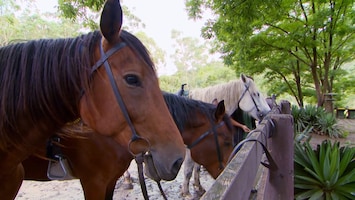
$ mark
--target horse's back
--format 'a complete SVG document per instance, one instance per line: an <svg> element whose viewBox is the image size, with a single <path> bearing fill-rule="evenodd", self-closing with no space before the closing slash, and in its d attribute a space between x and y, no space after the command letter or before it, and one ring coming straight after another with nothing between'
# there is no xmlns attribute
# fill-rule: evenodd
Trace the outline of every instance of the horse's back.
<svg viewBox="0 0 355 200"><path fill-rule="evenodd" d="M223 83L212 86L211 86L204 88L200 88L194 89L189 91L189 96L190 98L200 100L206 102L211 103L213 99L217 98L218 100L219 101L224 100L225 105L227 113L231 114L236 110L238 101L241 93L242 93L240 85L239 80L234 80L227 83Z"/></svg>

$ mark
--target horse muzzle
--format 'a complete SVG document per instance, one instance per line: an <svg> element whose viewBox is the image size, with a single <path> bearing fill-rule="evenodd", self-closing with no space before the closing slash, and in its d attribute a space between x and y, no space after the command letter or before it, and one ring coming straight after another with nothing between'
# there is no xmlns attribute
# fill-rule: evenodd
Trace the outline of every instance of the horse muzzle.
<svg viewBox="0 0 355 200"><path fill-rule="evenodd" d="M144 156L144 161L145 165L144 169L145 175L149 177L151 179L157 182L159 182L161 179L155 167L152 155L150 154L152 153L146 153Z"/></svg>
<svg viewBox="0 0 355 200"><path fill-rule="evenodd" d="M158 161L154 160L153 155L149 152L144 155L144 164L145 162L144 169L145 175L152 179L156 181L164 180L168 181L173 180L175 179L179 171L184 160L184 158L177 159L170 168L170 169L165 172L161 169L156 166L160 164L155 163Z"/></svg>
<svg viewBox="0 0 355 200"><path fill-rule="evenodd" d="M260 121L262 121L267 115L270 111L258 111L257 114L259 122Z"/></svg>

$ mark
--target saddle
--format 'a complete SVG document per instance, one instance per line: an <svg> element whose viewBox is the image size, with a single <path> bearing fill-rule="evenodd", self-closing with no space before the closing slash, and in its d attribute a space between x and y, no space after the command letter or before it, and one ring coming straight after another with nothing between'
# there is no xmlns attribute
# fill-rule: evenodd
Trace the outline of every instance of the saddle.
<svg viewBox="0 0 355 200"><path fill-rule="evenodd" d="M47 177L51 180L69 180L74 179L67 159L62 153L61 148L58 144L60 144L60 137L56 136L52 136L47 142L46 153L47 158L49 158L49 161L47 171Z"/></svg>

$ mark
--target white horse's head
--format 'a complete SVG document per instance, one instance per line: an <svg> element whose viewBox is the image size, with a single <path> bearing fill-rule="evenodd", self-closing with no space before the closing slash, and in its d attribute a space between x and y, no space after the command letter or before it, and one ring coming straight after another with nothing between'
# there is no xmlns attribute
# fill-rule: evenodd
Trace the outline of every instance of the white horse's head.
<svg viewBox="0 0 355 200"><path fill-rule="evenodd" d="M271 110L269 106L266 101L265 97L260 93L253 80L243 74L242 73L240 77L243 84L240 85L241 89L241 91L243 91L239 97L238 103L238 107L253 117L258 120L262 120L267 114Z"/></svg>

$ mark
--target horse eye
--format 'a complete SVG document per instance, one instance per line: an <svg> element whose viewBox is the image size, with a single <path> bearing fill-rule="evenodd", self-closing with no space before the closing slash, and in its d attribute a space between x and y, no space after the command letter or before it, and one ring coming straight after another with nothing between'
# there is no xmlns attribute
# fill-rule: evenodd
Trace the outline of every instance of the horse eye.
<svg viewBox="0 0 355 200"><path fill-rule="evenodd" d="M141 82L138 76L136 75L128 74L130 75L126 75L124 78L127 84L138 87L141 86Z"/></svg>

